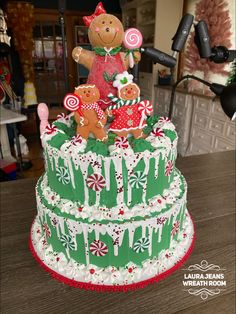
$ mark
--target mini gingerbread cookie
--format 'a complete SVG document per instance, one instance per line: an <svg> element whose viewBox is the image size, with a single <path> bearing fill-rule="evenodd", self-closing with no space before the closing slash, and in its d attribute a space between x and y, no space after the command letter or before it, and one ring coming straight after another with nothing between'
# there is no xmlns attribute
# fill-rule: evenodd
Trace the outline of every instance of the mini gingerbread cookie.
<svg viewBox="0 0 236 314"><path fill-rule="evenodd" d="M96 84L100 91L100 99L99 103L101 108L105 109L112 103L108 96L109 92L116 96L116 90L113 86L113 81L116 75L128 69L129 65L129 61L128 54L121 52L121 47L124 36L124 31L123 26L119 19L113 15L107 14L103 7L101 1L97 6L95 12L90 16L86 16L83 18L86 26L88 26L88 33L89 39L94 51L85 50L81 47L75 47L71 55L75 61L85 66L90 72L88 78L87 83L92 84ZM134 51L135 63L139 62L140 58L140 51Z"/></svg>
<svg viewBox="0 0 236 314"><path fill-rule="evenodd" d="M140 138L144 137L143 129L146 125L146 119L152 112L152 105L149 100L144 100L140 102L140 90L137 84L133 83L133 76L126 71L121 74L117 75L113 85L118 88L118 97L116 97L112 94L109 94L110 99L112 100L114 104L108 107L107 114L115 117L109 128L109 130L120 136L127 137L130 133L136 138Z"/></svg>
<svg viewBox="0 0 236 314"><path fill-rule="evenodd" d="M100 97L100 93L98 89L95 85L87 84L83 84L75 88L74 94L67 94L64 100L64 104L65 108L71 111L74 111L74 117L77 124L77 133L87 140L90 133L93 134L96 139L102 141L106 141L108 137L104 129L107 119L107 115L100 107L97 102Z"/></svg>

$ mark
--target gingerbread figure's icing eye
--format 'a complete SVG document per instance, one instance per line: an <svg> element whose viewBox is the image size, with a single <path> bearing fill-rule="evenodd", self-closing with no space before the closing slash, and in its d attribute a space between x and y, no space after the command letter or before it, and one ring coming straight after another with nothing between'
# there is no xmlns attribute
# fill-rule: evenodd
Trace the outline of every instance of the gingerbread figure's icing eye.
<svg viewBox="0 0 236 314"><path fill-rule="evenodd" d="M105 21L102 21L102 24L105 24Z"/></svg>
<svg viewBox="0 0 236 314"><path fill-rule="evenodd" d="M110 24L112 24L112 21L110 21Z"/></svg>
<svg viewBox="0 0 236 314"><path fill-rule="evenodd" d="M84 89L83 93L86 94L86 91Z"/></svg>

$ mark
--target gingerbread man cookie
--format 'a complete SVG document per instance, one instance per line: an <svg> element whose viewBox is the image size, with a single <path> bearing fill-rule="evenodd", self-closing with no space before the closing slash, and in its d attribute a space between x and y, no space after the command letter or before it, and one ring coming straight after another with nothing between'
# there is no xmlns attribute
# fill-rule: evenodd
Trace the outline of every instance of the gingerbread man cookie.
<svg viewBox="0 0 236 314"><path fill-rule="evenodd" d="M152 105L149 100L140 101L140 90L137 84L132 82L133 76L126 71L123 73L117 75L113 85L118 88L118 98L111 94L109 94L110 99L112 100L114 104L108 107L107 113L115 117L109 128L109 130L120 136L127 137L130 133L136 138L143 138L144 136L143 129L146 125L146 119L152 112Z"/></svg>
<svg viewBox="0 0 236 314"><path fill-rule="evenodd" d="M116 75L128 69L129 65L129 59L126 53L120 52L124 34L123 26L119 19L113 15L107 14L103 7L101 1L97 6L95 12L90 16L86 16L83 18L86 26L88 26L88 33L89 39L94 51L90 51L79 47L73 49L72 56L75 61L85 66L90 72L88 78L87 83L92 84L96 84L100 91L100 98L99 103L102 109L105 109L112 103L108 96L109 92L116 96L116 90L112 84ZM139 62L141 56L139 51L134 51L135 63Z"/></svg>
<svg viewBox="0 0 236 314"><path fill-rule="evenodd" d="M100 97L100 93L98 89L95 85L87 84L83 84L75 88L74 94L67 94L64 100L64 104L65 108L71 111L74 111L74 117L77 124L77 133L87 140L89 136L89 134L93 134L96 139L101 141L105 141L108 139L104 126L107 120L107 115L100 107L97 102Z"/></svg>

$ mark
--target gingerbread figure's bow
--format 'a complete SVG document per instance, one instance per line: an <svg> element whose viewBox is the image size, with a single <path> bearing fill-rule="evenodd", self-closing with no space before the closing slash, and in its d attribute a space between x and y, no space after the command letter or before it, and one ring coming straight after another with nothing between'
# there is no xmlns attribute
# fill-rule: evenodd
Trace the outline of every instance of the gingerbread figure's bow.
<svg viewBox="0 0 236 314"><path fill-rule="evenodd" d="M92 15L88 16L84 16L83 19L85 25L89 27L91 23L95 17L100 15L104 13L106 13L106 12L103 6L102 1L101 3L100 1L96 7L95 11Z"/></svg>

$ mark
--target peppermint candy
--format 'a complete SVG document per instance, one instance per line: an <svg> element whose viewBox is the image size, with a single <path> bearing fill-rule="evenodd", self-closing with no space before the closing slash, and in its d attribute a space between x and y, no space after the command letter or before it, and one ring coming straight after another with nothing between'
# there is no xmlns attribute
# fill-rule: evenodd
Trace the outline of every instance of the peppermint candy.
<svg viewBox="0 0 236 314"><path fill-rule="evenodd" d="M180 222L178 221L176 221L173 225L171 233L172 236L176 235L178 233L180 226Z"/></svg>
<svg viewBox="0 0 236 314"><path fill-rule="evenodd" d="M140 111L142 115L147 117L148 116L152 113L153 110L151 102L148 100L144 100L140 102L138 106L138 110Z"/></svg>
<svg viewBox="0 0 236 314"><path fill-rule="evenodd" d="M88 187L95 191L100 191L105 187L106 183L105 179L104 178L101 174L95 173L91 175L87 178L86 182Z"/></svg>
<svg viewBox="0 0 236 314"><path fill-rule="evenodd" d="M158 123L163 123L168 122L171 120L167 117L160 117L160 120L159 118Z"/></svg>
<svg viewBox="0 0 236 314"><path fill-rule="evenodd" d="M129 147L129 143L127 139L128 138L126 138L122 136L123 137L117 137L115 140L115 145L117 148L121 148L125 149Z"/></svg>
<svg viewBox="0 0 236 314"><path fill-rule="evenodd" d="M79 144L81 144L83 139L82 139L81 135L77 134L78 135L73 136L71 140L72 145L77 146Z"/></svg>
<svg viewBox="0 0 236 314"><path fill-rule="evenodd" d="M68 120L68 116L64 113L61 113L57 115L57 119L63 119Z"/></svg>
<svg viewBox="0 0 236 314"><path fill-rule="evenodd" d="M142 238L135 242L135 244L133 246L133 250L137 253L142 253L149 247L150 243L149 239L147 237L143 237L145 238Z"/></svg>
<svg viewBox="0 0 236 314"><path fill-rule="evenodd" d="M63 235L65 234L61 235L60 240L62 244L66 249L75 250L76 247L74 241L73 241L71 236L67 235Z"/></svg>
<svg viewBox="0 0 236 314"><path fill-rule="evenodd" d="M57 127L53 125L48 124L45 129L45 133L49 135L51 135L51 134L56 132L57 131Z"/></svg>
<svg viewBox="0 0 236 314"><path fill-rule="evenodd" d="M157 128L153 129L152 133L151 131L152 135L153 135L157 137L163 137L164 135L164 133L162 129L160 128Z"/></svg>
<svg viewBox="0 0 236 314"><path fill-rule="evenodd" d="M145 185L146 181L146 177L147 178L145 174L142 173L144 172L138 171L134 172L130 177L130 180L129 181L132 188L141 188Z"/></svg>
<svg viewBox="0 0 236 314"><path fill-rule="evenodd" d="M108 252L108 248L102 241L98 240L94 240L91 244L90 247L90 251L93 255L103 257L101 256L105 256Z"/></svg>
<svg viewBox="0 0 236 314"><path fill-rule="evenodd" d="M45 222L42 226L43 230L44 233L47 238L50 237L51 237L51 232L47 224Z"/></svg>
<svg viewBox="0 0 236 314"><path fill-rule="evenodd" d="M64 167L59 167L56 171L56 176L59 182L65 185L68 184L69 184L70 180L70 176L67 169Z"/></svg>
<svg viewBox="0 0 236 314"><path fill-rule="evenodd" d="M170 176L170 175L173 170L173 165L172 161L168 161L165 168L165 174L166 176Z"/></svg>
<svg viewBox="0 0 236 314"><path fill-rule="evenodd" d="M78 110L81 105L82 104L81 99L78 95L72 93L68 93L65 97L63 103L65 108L70 111L73 112Z"/></svg>

